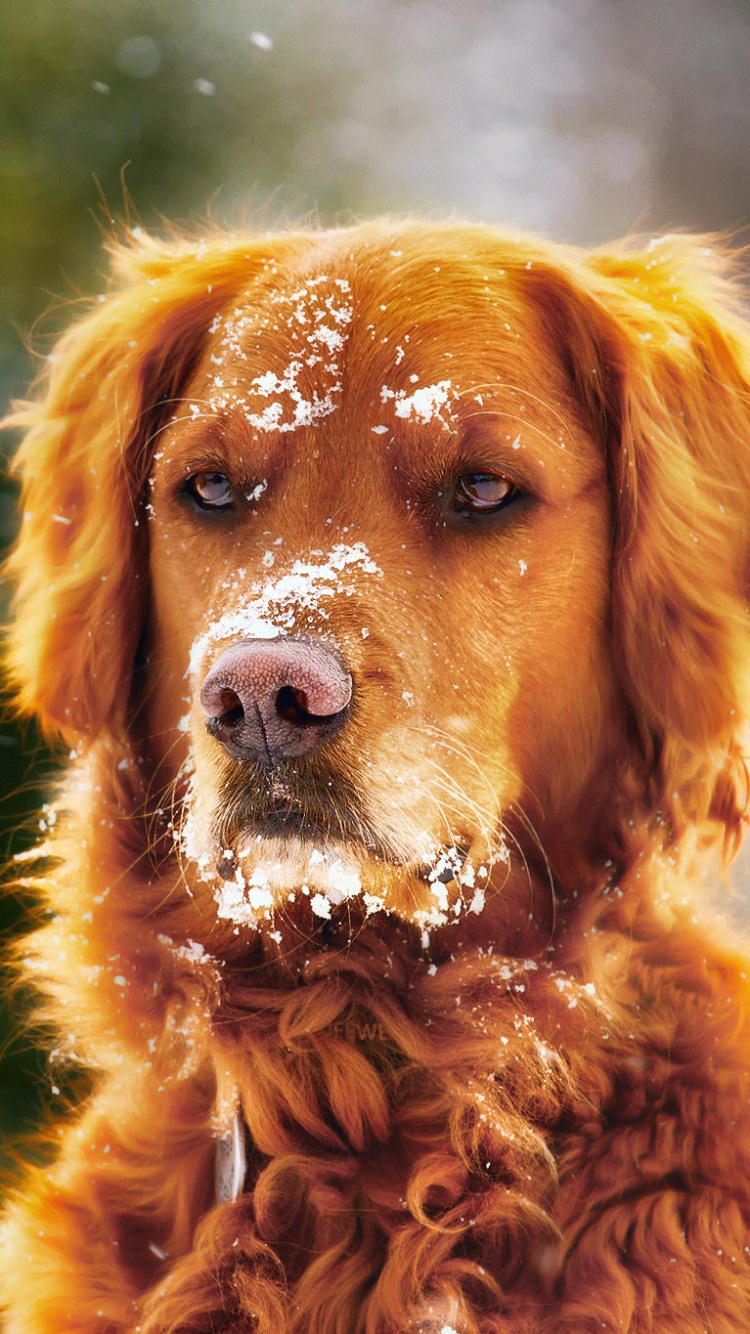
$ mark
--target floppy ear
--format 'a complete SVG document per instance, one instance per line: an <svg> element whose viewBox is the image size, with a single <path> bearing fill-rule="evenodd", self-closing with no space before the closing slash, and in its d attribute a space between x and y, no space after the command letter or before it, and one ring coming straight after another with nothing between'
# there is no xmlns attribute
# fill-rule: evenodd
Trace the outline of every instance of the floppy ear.
<svg viewBox="0 0 750 1334"><path fill-rule="evenodd" d="M651 809L658 805L676 825L684 818L720 817L735 834L748 794L738 792L741 728L747 722L750 675L750 619L748 615L748 560L750 548L750 338L737 311L741 294L730 278L730 256L707 239L674 236L622 255L595 253L582 263L572 261L565 277L546 270L554 295L545 312L544 292L537 287L538 306L567 355L579 396L607 452L614 507L614 553L612 615L614 665L631 708L642 779L648 783Z"/></svg>
<svg viewBox="0 0 750 1334"><path fill-rule="evenodd" d="M14 618L7 640L6 661L21 711L38 714L44 728L76 741L122 723L127 707L130 675L145 608L148 563L141 495L150 464L151 441L189 377L214 313L259 274L264 264L296 246L292 235L271 247L260 238L216 238L198 243L162 244L149 237L113 249L113 289L61 338L40 381L37 401L19 405L6 424L28 428L14 465L22 480L23 526L7 567L15 586Z"/></svg>

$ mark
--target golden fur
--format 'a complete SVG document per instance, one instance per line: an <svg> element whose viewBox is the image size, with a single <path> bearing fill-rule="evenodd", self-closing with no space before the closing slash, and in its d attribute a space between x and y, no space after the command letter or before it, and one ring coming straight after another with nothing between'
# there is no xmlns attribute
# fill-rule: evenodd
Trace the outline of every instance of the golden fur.
<svg viewBox="0 0 750 1334"><path fill-rule="evenodd" d="M749 675L750 351L726 254L703 239L678 238L591 256L481 227L379 222L342 230L159 241L143 236L115 250L111 291L59 341L34 402L20 408L24 525L10 564L17 600L6 656L19 703L72 751L36 886L52 916L20 949L58 1052L93 1072L93 1093L65 1122L55 1164L30 1170L6 1214L2 1287L8 1334L203 1334L222 1330L259 1334L734 1334L750 1326L750 956L701 904L715 848L736 849L747 798L742 749ZM351 717L330 742L269 769L231 757L205 728L198 695L209 668L247 629L333 648L354 681ZM250 1138L247 1189L234 1202L213 1202L215 1143L239 1107ZM517 488L490 520L455 499L475 478ZM206 516L185 496L206 473L231 482L232 506ZM289 837L269 820L281 801L328 834Z"/></svg>

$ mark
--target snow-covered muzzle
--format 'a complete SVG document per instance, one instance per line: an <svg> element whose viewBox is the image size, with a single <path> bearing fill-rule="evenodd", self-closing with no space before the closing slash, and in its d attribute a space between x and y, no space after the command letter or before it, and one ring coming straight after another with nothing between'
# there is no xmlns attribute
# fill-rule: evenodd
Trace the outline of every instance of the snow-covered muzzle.
<svg viewBox="0 0 750 1334"><path fill-rule="evenodd" d="M362 541L294 560L282 574L262 580L248 584L244 568L230 584L228 605L193 642L190 658L191 709L180 722L193 741L186 769L191 774L177 838L187 877L210 882L219 918L273 933L279 910L287 919L297 906L320 925L342 915L355 924L378 912L394 911L420 926L426 944L431 929L482 911L492 868L510 860L503 835L485 822L433 820L441 804L430 791L428 766L421 766L412 736L405 737L411 752L404 776L393 775L400 802L387 811L372 789L373 760L352 748L343 723L341 737L288 752L265 745L243 749L217 737L216 719L206 712L206 685L220 663L238 652L269 646L265 659L280 649L299 648L304 671L304 653L331 654L346 667L349 657L356 656L350 726L360 727L361 692L367 693L367 644L371 631L358 609L368 604L368 588L383 580L383 571ZM248 713L258 715L257 733L265 743L269 729L260 716L295 686L294 670L268 683L266 661L264 685L238 689ZM396 693L404 734L413 728L414 692L404 688ZM341 621L341 607L347 611L347 641L359 638L359 654L346 653L331 628ZM227 694L227 717L242 710L235 691L214 690L213 695ZM424 819L425 790L433 819Z"/></svg>

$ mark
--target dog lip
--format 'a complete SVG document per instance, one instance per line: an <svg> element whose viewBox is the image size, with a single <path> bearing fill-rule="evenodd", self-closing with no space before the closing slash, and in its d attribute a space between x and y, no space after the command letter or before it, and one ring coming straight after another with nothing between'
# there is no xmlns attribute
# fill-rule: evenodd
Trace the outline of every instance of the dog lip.
<svg viewBox="0 0 750 1334"><path fill-rule="evenodd" d="M351 853L364 853L382 863L403 869L415 867L412 859L400 857L373 833L358 836L351 830L338 830L301 810L293 804L280 803L261 812L254 813L243 821L236 831L241 845L243 838L296 840L317 848L327 848L332 851L338 848Z"/></svg>
<svg viewBox="0 0 750 1334"><path fill-rule="evenodd" d="M407 873L416 879L446 883L456 878L470 851L472 835L456 835L450 843L442 845L427 859L414 848L400 847L373 825L359 801L356 789L344 792L340 781L327 785L327 792L298 790L296 783L270 779L263 785L267 790L250 792L228 787L214 829L219 845L242 856L252 853L253 846L265 840L278 842L293 841L340 855L373 860Z"/></svg>
<svg viewBox="0 0 750 1334"><path fill-rule="evenodd" d="M296 839L311 846L332 848L336 846L360 853L364 852L379 862L410 872L416 877L429 883L437 882L448 884L456 879L469 854L469 846L464 844L456 845L455 850L460 866L447 866L435 876L431 864L408 857L397 856L386 844L376 837L368 839L334 832L331 828L288 803L279 804L247 820L240 830L241 835L272 839Z"/></svg>
<svg viewBox="0 0 750 1334"><path fill-rule="evenodd" d="M279 803L260 816L257 822L259 826L263 826L277 834L289 837L306 830L322 831L323 827L320 823L290 803Z"/></svg>
<svg viewBox="0 0 750 1334"><path fill-rule="evenodd" d="M242 835L289 839L296 838L301 841L319 846L333 843L370 848L366 842L355 837L351 831L337 831L332 825L301 809L292 803L283 802L251 815L243 821L238 831Z"/></svg>

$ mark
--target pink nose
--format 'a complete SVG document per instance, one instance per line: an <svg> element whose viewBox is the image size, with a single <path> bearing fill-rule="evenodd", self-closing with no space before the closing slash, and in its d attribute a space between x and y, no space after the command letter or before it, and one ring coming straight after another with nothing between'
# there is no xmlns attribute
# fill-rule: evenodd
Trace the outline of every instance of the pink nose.
<svg viewBox="0 0 750 1334"><path fill-rule="evenodd" d="M225 649L206 677L201 690L201 702L207 717L206 728L235 759L254 761L267 768L289 759L303 757L336 733L347 720L352 692L352 678L333 653L320 642L291 639L242 641Z"/></svg>

